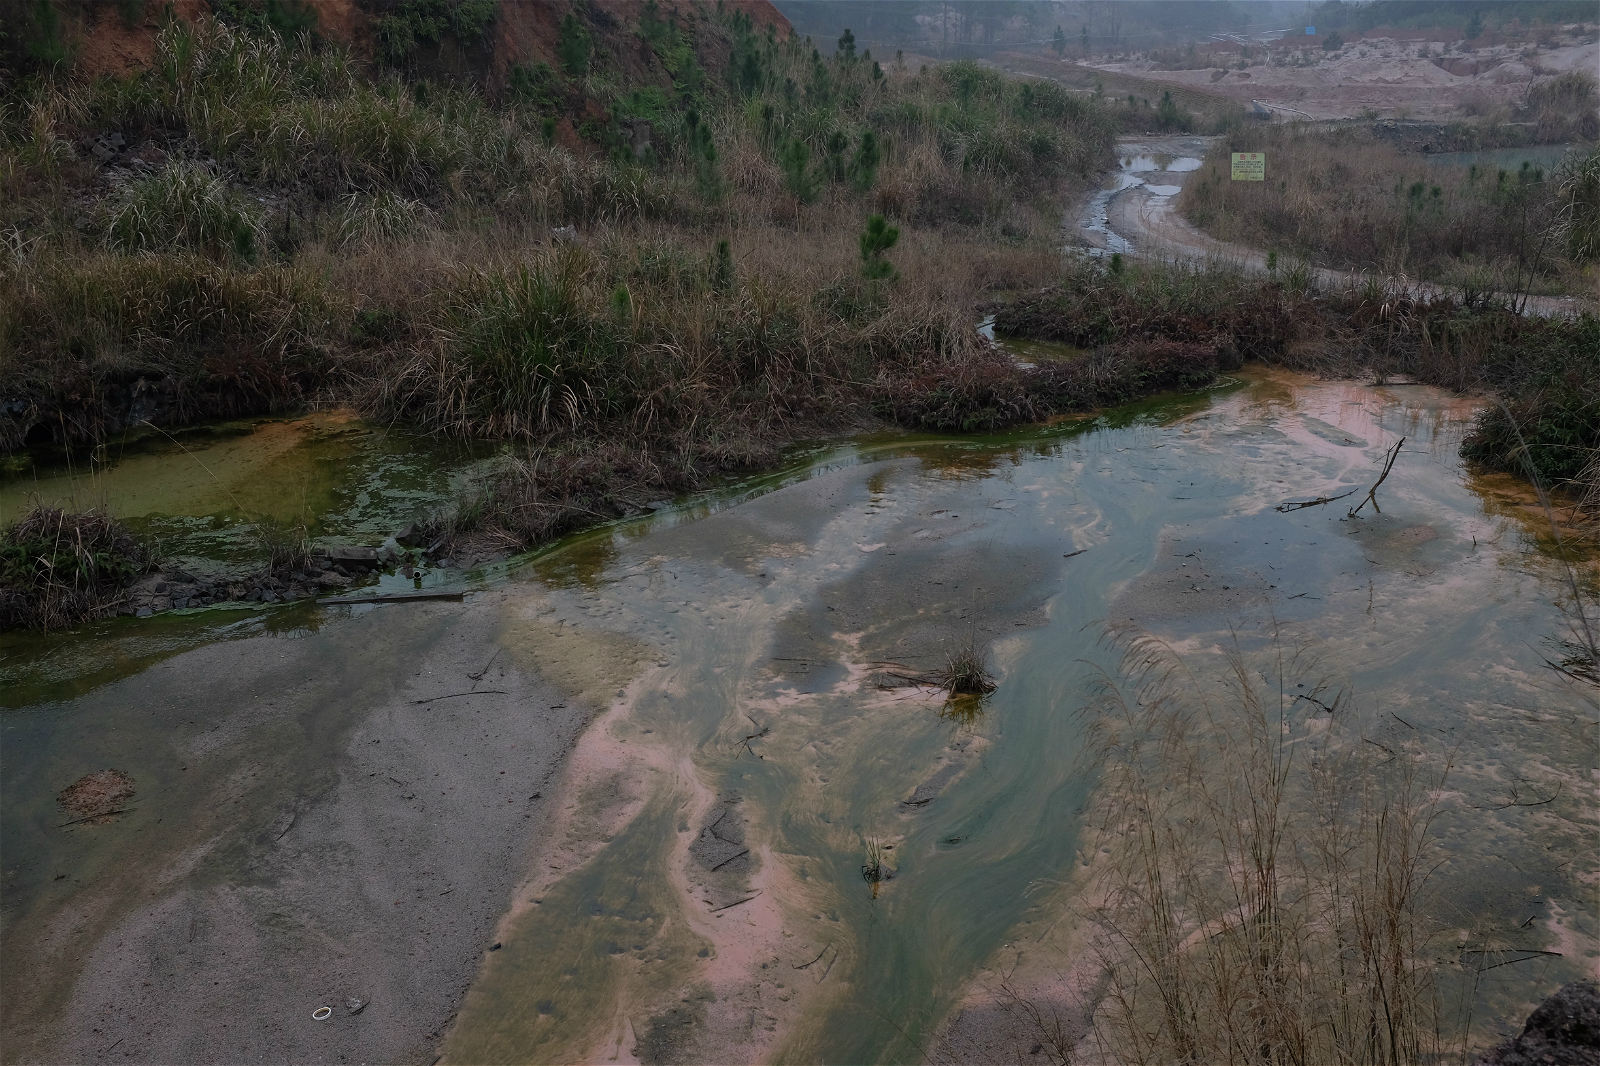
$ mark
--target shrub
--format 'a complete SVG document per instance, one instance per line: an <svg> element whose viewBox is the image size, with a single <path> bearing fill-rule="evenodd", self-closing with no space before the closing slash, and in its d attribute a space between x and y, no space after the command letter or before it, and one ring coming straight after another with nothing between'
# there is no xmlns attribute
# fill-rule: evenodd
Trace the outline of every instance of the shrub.
<svg viewBox="0 0 1600 1066"><path fill-rule="evenodd" d="M568 12L560 22L557 53L564 70L573 77L581 77L587 73L592 49L592 39L590 33L572 12Z"/></svg>
<svg viewBox="0 0 1600 1066"><path fill-rule="evenodd" d="M883 257L898 241L900 234L898 227L889 226L883 215L873 215L868 220L866 229L860 236L859 240L863 277L871 281L887 280L897 275L893 265Z"/></svg>
<svg viewBox="0 0 1600 1066"><path fill-rule="evenodd" d="M0 629L28 626L49 629L70 625L111 612L124 601L123 587L129 580L148 569L150 557L126 529L102 510L70 513L36 504L13 525L0 533Z"/></svg>
<svg viewBox="0 0 1600 1066"><path fill-rule="evenodd" d="M262 224L258 213L250 209L213 168L201 164L176 162L153 176L132 181L111 207L106 224L106 240L119 251L140 252L185 249L220 258L253 259L262 243Z"/></svg>

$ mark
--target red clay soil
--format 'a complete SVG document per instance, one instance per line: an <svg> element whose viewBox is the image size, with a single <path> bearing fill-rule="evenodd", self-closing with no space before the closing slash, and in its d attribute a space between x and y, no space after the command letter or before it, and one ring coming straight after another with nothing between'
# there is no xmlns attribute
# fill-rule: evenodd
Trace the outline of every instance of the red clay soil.
<svg viewBox="0 0 1600 1066"><path fill-rule="evenodd" d="M56 799L73 823L88 824L102 824L109 821L135 793L134 779L129 775L114 768L88 773L62 791Z"/></svg>
<svg viewBox="0 0 1600 1066"><path fill-rule="evenodd" d="M588 27L599 49L617 60L628 75L658 68L647 43L633 32L643 12L646 0L597 0L582 4L569 0L502 0L489 47L468 57L488 65L476 72L494 86L503 85L513 65L543 62L558 67L556 48L562 19L574 12ZM149 66L153 58L155 37L169 4L148 5L146 13L131 25L124 17L124 7L110 0L91 0L79 7L68 33L76 47L75 69L89 77L126 74ZM370 59L374 52L373 22L386 6L376 0L314 0L321 35L348 46L356 55ZM748 14L759 31L773 24L781 37L788 37L792 27L771 0L725 0L724 9ZM657 0L662 14L687 25L702 16L690 0ZM175 0L171 14L190 22L212 13L210 0ZM719 69L715 57L701 56L701 61Z"/></svg>

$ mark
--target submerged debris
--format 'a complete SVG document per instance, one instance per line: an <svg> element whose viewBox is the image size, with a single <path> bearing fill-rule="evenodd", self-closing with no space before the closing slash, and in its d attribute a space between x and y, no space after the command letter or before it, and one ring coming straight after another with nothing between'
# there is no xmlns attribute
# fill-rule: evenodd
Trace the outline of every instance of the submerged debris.
<svg viewBox="0 0 1600 1066"><path fill-rule="evenodd" d="M864 880L872 886L872 898L877 899L880 883L893 879L896 873L894 869L887 866L884 860L884 853L893 845L884 845L875 839L865 840L865 860L861 868Z"/></svg>
<svg viewBox="0 0 1600 1066"><path fill-rule="evenodd" d="M63 825L82 824L100 824L110 821L112 816L124 812L124 805L135 793L135 780L125 772L113 768L86 774L63 790L57 797L58 803L72 819Z"/></svg>

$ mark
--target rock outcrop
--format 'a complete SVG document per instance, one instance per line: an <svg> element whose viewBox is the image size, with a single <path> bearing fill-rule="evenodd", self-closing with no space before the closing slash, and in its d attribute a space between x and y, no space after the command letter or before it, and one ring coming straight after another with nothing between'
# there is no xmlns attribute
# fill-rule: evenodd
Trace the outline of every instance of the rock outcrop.
<svg viewBox="0 0 1600 1066"><path fill-rule="evenodd" d="M1476 1060L1476 1066L1600 1066L1600 987L1591 981L1580 980L1567 984L1550 996L1530 1015L1521 1035L1486 1052Z"/></svg>

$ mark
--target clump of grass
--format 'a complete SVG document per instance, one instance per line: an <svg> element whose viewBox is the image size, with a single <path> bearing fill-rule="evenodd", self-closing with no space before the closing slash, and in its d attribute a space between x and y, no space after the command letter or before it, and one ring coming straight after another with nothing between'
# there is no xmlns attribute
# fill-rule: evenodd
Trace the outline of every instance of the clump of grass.
<svg viewBox="0 0 1600 1066"><path fill-rule="evenodd" d="M1531 87L1528 91L1523 111L1537 123L1537 135L1543 143L1552 143L1574 140L1593 142L1600 137L1600 87L1594 74L1585 70L1573 69Z"/></svg>
<svg viewBox="0 0 1600 1066"><path fill-rule="evenodd" d="M7 407L0 415L0 448L18 448L32 431L64 444L98 442L146 417L170 425L280 410L298 404L338 372L328 356L349 318L324 272L305 266L248 267L182 252L125 256L98 251L75 254L53 251L35 254L20 268L0 270L0 361L6 364Z"/></svg>
<svg viewBox="0 0 1600 1066"><path fill-rule="evenodd" d="M263 515L254 520L251 536L257 551L266 559L268 573L304 569L310 562L313 544L310 532L303 518L290 522Z"/></svg>
<svg viewBox="0 0 1600 1066"><path fill-rule="evenodd" d="M258 212L252 211L213 168L199 163L174 162L153 176L132 181L110 207L105 228L108 245L120 251L137 252L185 249L220 258L254 259L262 243L262 226Z"/></svg>
<svg viewBox="0 0 1600 1066"><path fill-rule="evenodd" d="M1576 264L1589 264L1600 260L1600 147L1585 153L1569 155L1558 171L1560 218L1566 238L1566 252L1569 259Z"/></svg>
<svg viewBox="0 0 1600 1066"><path fill-rule="evenodd" d="M887 865L884 845L875 838L867 838L864 843L864 859L861 869L863 879L871 885L872 898L877 899L880 884L893 878L896 871Z"/></svg>
<svg viewBox="0 0 1600 1066"><path fill-rule="evenodd" d="M352 193L342 199L335 242L342 247L370 243L390 243L412 235L420 229L428 217L427 207L418 201L405 198L387 190L380 190L369 195Z"/></svg>
<svg viewBox="0 0 1600 1066"><path fill-rule="evenodd" d="M1235 647L1221 678L1195 675L1169 649L1148 637L1129 635L1120 683L1108 681L1090 713L1103 773L1097 806L1105 813L1093 875L1108 976L1094 1031L1114 1062L1214 1062L1420 1063L1449 1049L1436 985L1439 965L1430 944L1428 879L1440 852L1433 826L1449 760L1429 780L1417 761L1427 753L1406 750L1380 762L1348 722L1355 714L1344 693L1328 688L1307 653L1276 645L1263 671Z"/></svg>
<svg viewBox="0 0 1600 1066"><path fill-rule="evenodd" d="M989 670L986 652L974 639L950 652L944 665L937 675L938 685L953 696L982 696L994 691L997 685L993 675Z"/></svg>
<svg viewBox="0 0 1600 1066"><path fill-rule="evenodd" d="M126 601L125 584L151 567L151 556L126 528L100 509L75 513L36 504L12 525L0 533L0 629L19 627L57 629L112 613Z"/></svg>

